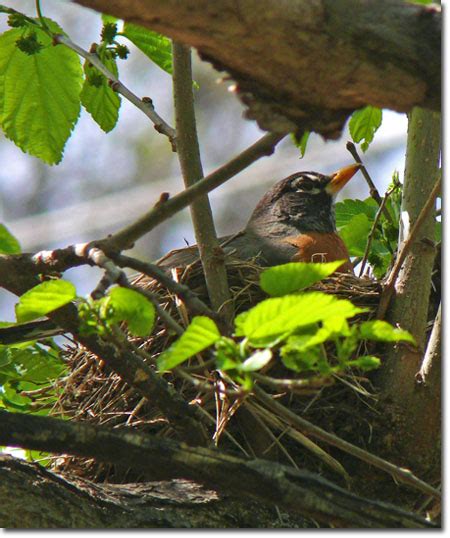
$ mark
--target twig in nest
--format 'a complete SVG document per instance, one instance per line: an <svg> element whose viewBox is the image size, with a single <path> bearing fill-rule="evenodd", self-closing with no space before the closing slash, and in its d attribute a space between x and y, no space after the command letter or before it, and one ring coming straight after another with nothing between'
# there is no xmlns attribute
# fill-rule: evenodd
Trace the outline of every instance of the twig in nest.
<svg viewBox="0 0 450 538"><path fill-rule="evenodd" d="M390 474L400 482L422 492L440 499L440 492L430 485L416 477L410 470L399 467L344 440L335 436L304 419L294 413L268 395L264 390L255 385L253 391L258 399L277 414L283 417L287 422L305 432L361 460Z"/></svg>

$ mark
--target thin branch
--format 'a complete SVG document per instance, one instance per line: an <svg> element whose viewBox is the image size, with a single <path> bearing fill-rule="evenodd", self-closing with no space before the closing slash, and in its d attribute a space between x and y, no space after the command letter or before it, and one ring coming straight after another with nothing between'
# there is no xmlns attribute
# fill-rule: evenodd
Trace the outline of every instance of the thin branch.
<svg viewBox="0 0 450 538"><path fill-rule="evenodd" d="M173 91L176 123L178 156L185 186L188 189L203 177L203 171L196 125L193 94L193 85L190 48L174 41L172 45L173 57ZM227 321L231 323L234 313L232 306L223 252L220 247L210 204L207 194L203 194L194 200L190 206L191 216L210 301L214 310L221 312Z"/></svg>
<svg viewBox="0 0 450 538"><path fill-rule="evenodd" d="M400 482L422 492L440 499L440 492L425 482L416 477L410 470L398 467L393 464L325 431L294 413L268 395L264 390L255 385L253 389L258 400L281 416L291 425L300 429L301 431L311 435L365 462L390 474Z"/></svg>
<svg viewBox="0 0 450 538"><path fill-rule="evenodd" d="M427 386L431 386L434 390L433 395L434 399L438 397L437 391L440 393L442 362L441 335L442 318L441 313L441 303L440 305L434 321L432 330L421 367L420 370L416 376L416 380L420 385Z"/></svg>
<svg viewBox="0 0 450 538"><path fill-rule="evenodd" d="M130 248L137 240L161 223L188 206L198 197L215 189L233 177L263 156L272 154L275 147L286 135L269 133L227 163L196 183L192 186L164 202L159 204L132 224L102 240L102 248L107 251L108 247L119 251Z"/></svg>
<svg viewBox="0 0 450 538"><path fill-rule="evenodd" d="M96 54L85 50L73 42L67 36L60 34L52 35L55 44L62 44L69 48L88 61L105 76L110 83L112 88L133 104L147 116L152 122L156 131L167 136L171 144L173 151L176 151L176 131L168 124L156 112L152 100L147 97L141 99L130 90L104 65Z"/></svg>
<svg viewBox="0 0 450 538"><path fill-rule="evenodd" d="M259 459L251 460L212 449L182 445L169 439L129 430L125 431L83 423L77 423L52 418L13 413L0 410L0 444L5 445L82 456L141 470L147 476L154 480L180 477L200 482L213 489L245 499L254 499L290 512L298 513L335 526L366 528L429 528L437 526L416 515L387 504L374 501L357 496L310 472L294 469L277 463Z"/></svg>
<svg viewBox="0 0 450 538"><path fill-rule="evenodd" d="M385 208L386 203L390 195L394 192L396 187L394 186L393 188L386 192L385 196L384 196L375 216L371 229L369 233L365 251L361 262L361 266L359 274L359 278L363 275L365 267L369 254L371 246L375 233L378 223Z"/></svg>
<svg viewBox="0 0 450 538"><path fill-rule="evenodd" d="M380 207L382 204L382 198L379 193L372 179L360 157L357 151L356 147L352 141L348 141L346 145L347 150L349 151L357 163L361 164L361 171L369 187L370 195L377 203ZM383 212L385 216L391 224L394 224L392 217L383 205Z"/></svg>
<svg viewBox="0 0 450 538"><path fill-rule="evenodd" d="M395 288L395 283L401 268L412 246L423 223L434 206L436 198L440 192L441 186L441 179L439 176L425 204L422 208L408 236L404 242L398 255L395 263L384 286L377 312L377 319L383 319L387 310Z"/></svg>

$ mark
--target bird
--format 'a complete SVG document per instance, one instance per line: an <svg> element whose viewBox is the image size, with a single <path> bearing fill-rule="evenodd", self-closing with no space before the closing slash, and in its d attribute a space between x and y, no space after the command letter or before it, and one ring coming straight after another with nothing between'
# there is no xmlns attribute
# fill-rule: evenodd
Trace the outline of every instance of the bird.
<svg viewBox="0 0 450 538"><path fill-rule="evenodd" d="M354 272L347 248L337 233L334 212L334 202L337 194L357 172L361 168L361 164L352 164L328 175L312 171L297 172L275 183L258 202L243 231L231 236L220 238L224 253L243 260L254 260L262 266L271 266L294 262L327 262L344 260L337 272ZM47 338L63 333L62 329L57 327L49 318L0 328L0 344L3 345ZM200 258L196 245L173 250L155 263L165 270L186 267Z"/></svg>

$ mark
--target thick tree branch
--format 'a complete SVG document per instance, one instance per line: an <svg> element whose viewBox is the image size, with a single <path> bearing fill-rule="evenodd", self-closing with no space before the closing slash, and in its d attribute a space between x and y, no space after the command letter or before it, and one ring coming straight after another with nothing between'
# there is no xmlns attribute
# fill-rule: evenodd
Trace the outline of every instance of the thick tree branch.
<svg viewBox="0 0 450 538"><path fill-rule="evenodd" d="M75 0L80 4L156 30L180 42L197 48L201 55L220 69L228 71L236 81L236 92L248 107L247 116L256 120L265 129L278 132L311 130L330 138L337 138L348 115L354 110L368 104L401 112L408 112L415 106L440 109L440 29L441 17L439 8L417 5L400 0L380 0L373 2L358 0L242 0L238 3L234 0L183 0Z"/></svg>
<svg viewBox="0 0 450 538"><path fill-rule="evenodd" d="M417 516L392 506L359 497L309 472L295 470L282 465L262 460L248 460L214 450L180 445L171 440L132 432L46 418L0 411L0 443L8 445L95 458L101 461L111 462L140 470L153 480L164 478L185 478L194 480L214 489L243 498L261 501L270 505L276 504L281 509L311 517L327 524L351 527L376 528L427 528L435 525Z"/></svg>
<svg viewBox="0 0 450 538"><path fill-rule="evenodd" d="M241 528L304 527L305 523L301 517L295 518L283 514L282 521L274 506L272 511L264 505L230 496L220 496L215 492L191 481L179 480L121 484L98 484L75 476L61 477L38 465L5 455L0 455L0 521L3 528L40 529L57 528L84 529L163 528L167 529L218 528Z"/></svg>

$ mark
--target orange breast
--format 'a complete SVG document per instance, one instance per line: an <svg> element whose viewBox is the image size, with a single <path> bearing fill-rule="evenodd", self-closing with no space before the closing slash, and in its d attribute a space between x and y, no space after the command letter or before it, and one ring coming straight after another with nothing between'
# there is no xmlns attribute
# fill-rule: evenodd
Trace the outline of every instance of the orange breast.
<svg viewBox="0 0 450 538"><path fill-rule="evenodd" d="M297 248L297 253L292 257L292 261L313 262L329 262L341 259L348 260L337 270L340 272L353 272L352 264L350 263L348 251L342 239L336 233L330 233L308 232L295 237L286 238L285 241Z"/></svg>

